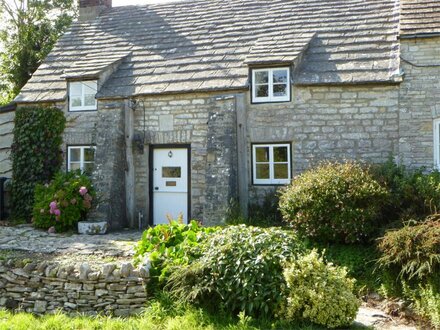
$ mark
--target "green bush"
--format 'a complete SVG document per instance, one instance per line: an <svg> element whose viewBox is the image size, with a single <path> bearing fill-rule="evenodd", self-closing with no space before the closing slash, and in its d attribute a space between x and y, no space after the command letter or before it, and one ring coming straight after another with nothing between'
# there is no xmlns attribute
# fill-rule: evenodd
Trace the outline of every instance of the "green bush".
<svg viewBox="0 0 440 330"><path fill-rule="evenodd" d="M354 280L348 278L346 268L336 267L331 264L325 264L322 258L315 250L295 260L285 268L284 274L287 285L287 303L283 309L283 316L290 321L304 320L328 327L333 328L350 325L355 318L360 305L359 301L353 293L354 285Z"/></svg>
<svg viewBox="0 0 440 330"><path fill-rule="evenodd" d="M202 227L197 221L193 220L187 225L172 219L169 224L163 224L152 227L145 231L136 248L135 255L135 263L138 264L146 257L150 263L150 278L147 287L149 293L153 294L163 287L169 277L171 268L178 265L182 266L187 264L196 257L200 256L194 249L205 239L207 235L218 230L216 227Z"/></svg>
<svg viewBox="0 0 440 330"><path fill-rule="evenodd" d="M323 254L326 262L330 262L337 266L345 267L347 269L349 277L356 279L355 288L356 292L359 296L367 294L371 292L377 292L380 286L382 279L381 272L375 272L376 261L379 256L375 245L361 244L325 244L313 243L307 245L311 248L316 248L319 252Z"/></svg>
<svg viewBox="0 0 440 330"><path fill-rule="evenodd" d="M16 110L13 134L14 134L13 143L11 147L11 156L13 173L12 177L11 198L12 218L17 221L25 220L30 221L34 202L34 188L37 183L46 183L50 181L55 173L59 170L62 163L62 154L61 150L62 136L66 121L62 110L55 108L33 107L25 107Z"/></svg>
<svg viewBox="0 0 440 330"><path fill-rule="evenodd" d="M277 228L268 228L248 227L244 225L227 227L209 236L204 244L200 246L202 257L185 267L177 269L171 276L167 286L174 295L186 302L215 306L221 310L235 315L240 311L244 311L247 315L274 316L285 299L282 293L286 284L282 273L284 263L293 260L305 249L293 231L287 231Z"/></svg>
<svg viewBox="0 0 440 330"><path fill-rule="evenodd" d="M302 234L312 238L327 242L334 242L351 243L368 240L376 233L380 223L382 208L389 194L378 182L374 180L370 173L359 164L352 162L342 164L336 163L327 163L305 172L293 180L292 184L285 188L280 197L280 209L285 220L290 222L294 228Z"/></svg>
<svg viewBox="0 0 440 330"><path fill-rule="evenodd" d="M390 191L390 198L385 209L384 217L397 220L407 220L412 218L421 219L429 215L440 211L440 172L436 171L425 173L423 169L413 170L409 170L404 166L396 164L390 160L384 164L378 165L372 167L372 172L376 180L383 186Z"/></svg>
<svg viewBox="0 0 440 330"><path fill-rule="evenodd" d="M395 270L399 276L410 281L414 278L422 279L427 278L440 271L440 216L430 216L426 221L419 223L415 222L408 224L401 229L388 231L383 238L379 241L378 248L382 255L378 260L378 266L383 269L387 270Z"/></svg>
<svg viewBox="0 0 440 330"><path fill-rule="evenodd" d="M419 222L413 221L408 223L401 229L388 231L380 241L378 245L381 255L377 262L378 267L385 276L387 280L382 283L381 292L387 296L398 296L412 301L416 311L423 317L427 317L436 328L440 328L440 215L429 216L424 222Z"/></svg>
<svg viewBox="0 0 440 330"><path fill-rule="evenodd" d="M35 200L33 210L33 225L38 228L47 229L54 226L57 232L62 232L74 228L78 221L84 219L92 206L92 202L95 200L96 194L92 184L90 178L78 171L66 172L68 173L61 172L57 173L52 181L47 185L37 184L35 191Z"/></svg>
<svg viewBox="0 0 440 330"><path fill-rule="evenodd" d="M283 221L282 216L278 208L279 200L279 194L275 191L268 191L261 200L250 204L248 208L249 212L247 219L242 215L239 203L235 200L231 200L227 213L226 219L226 223L230 225L246 224L251 226L266 227L282 226L286 224Z"/></svg>

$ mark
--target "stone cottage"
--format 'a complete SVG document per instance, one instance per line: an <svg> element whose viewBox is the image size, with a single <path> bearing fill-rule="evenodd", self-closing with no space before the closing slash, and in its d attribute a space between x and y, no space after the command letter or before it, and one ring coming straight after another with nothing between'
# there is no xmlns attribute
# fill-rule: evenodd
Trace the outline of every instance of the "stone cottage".
<svg viewBox="0 0 440 330"><path fill-rule="evenodd" d="M197 218L210 225L222 222L230 198L238 198L245 213L249 202L257 200L269 189L289 183L293 176L324 159L356 159L380 163L391 157L409 166L433 168L440 165L440 0L190 0L157 5L112 7L111 0L80 0L80 18L61 39L15 100L18 106L37 104L56 105L64 110L69 122L64 134L65 169L93 169L94 183L104 198L93 217L108 220L112 228L127 226L135 227L166 222L168 217Z"/></svg>

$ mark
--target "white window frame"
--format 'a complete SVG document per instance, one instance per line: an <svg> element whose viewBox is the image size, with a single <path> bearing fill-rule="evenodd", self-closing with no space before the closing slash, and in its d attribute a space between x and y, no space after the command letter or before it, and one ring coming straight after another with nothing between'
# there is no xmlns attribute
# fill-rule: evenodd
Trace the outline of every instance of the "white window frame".
<svg viewBox="0 0 440 330"><path fill-rule="evenodd" d="M440 118L438 118L433 120L433 135L434 155L434 167L438 170L440 170Z"/></svg>
<svg viewBox="0 0 440 330"><path fill-rule="evenodd" d="M70 160L71 156L71 150L76 149L80 149L80 159L79 161L75 161L72 163L76 163L80 164L80 168L81 172L84 172L84 168L85 164L89 164L91 163L95 164L95 158L92 163L92 161L85 161L84 158L85 153L85 149L94 149L96 153L96 148L95 146L87 145L78 145L74 146L68 146L67 167L68 171L71 171L71 165L72 161Z"/></svg>
<svg viewBox="0 0 440 330"><path fill-rule="evenodd" d="M290 101L291 86L290 71L290 67L275 67L271 68L257 69L252 69L252 103L275 102L285 102ZM287 83L286 92L287 92L285 96L273 96L273 72L278 70L287 70ZM269 97L257 97L256 92L256 72L268 72L268 87Z"/></svg>
<svg viewBox="0 0 440 330"><path fill-rule="evenodd" d="M87 85L91 88L97 91L97 80L89 80L85 81L75 81L69 82L69 111L93 111L97 110L97 101L95 97L95 101L94 105L91 105L85 106L85 86ZM72 101L73 98L71 97L72 93L72 88L76 85L80 85L81 87L81 106L73 106Z"/></svg>
<svg viewBox="0 0 440 330"><path fill-rule="evenodd" d="M291 144L287 143L276 143L272 144L252 144L252 157L253 179L253 185L280 185L289 184L291 181ZM274 164L284 164L287 162L274 162L274 153L273 151L274 147L287 147L287 158L288 174L288 178L284 179L274 179ZM256 149L262 147L269 148L269 179L259 179L255 176L257 175Z"/></svg>

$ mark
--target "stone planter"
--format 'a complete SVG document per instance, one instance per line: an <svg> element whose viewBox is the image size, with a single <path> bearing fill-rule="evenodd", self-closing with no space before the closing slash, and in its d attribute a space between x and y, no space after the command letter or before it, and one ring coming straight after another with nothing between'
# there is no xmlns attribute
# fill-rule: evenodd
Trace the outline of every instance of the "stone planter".
<svg viewBox="0 0 440 330"><path fill-rule="evenodd" d="M101 235L106 233L108 228L108 223L105 221L82 221L78 222L78 233L80 234L97 235Z"/></svg>

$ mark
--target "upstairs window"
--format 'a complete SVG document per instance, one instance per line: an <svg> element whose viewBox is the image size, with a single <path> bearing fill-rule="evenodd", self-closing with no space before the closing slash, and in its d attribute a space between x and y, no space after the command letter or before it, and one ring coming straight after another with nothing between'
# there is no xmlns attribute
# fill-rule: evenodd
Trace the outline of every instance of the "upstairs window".
<svg viewBox="0 0 440 330"><path fill-rule="evenodd" d="M69 82L69 111L90 111L97 110L97 102L95 98L97 91L97 81L82 81L78 82Z"/></svg>
<svg viewBox="0 0 440 330"><path fill-rule="evenodd" d="M257 185L260 184L270 185L285 184L289 184L291 179L291 169L290 144L257 144L253 146L252 154L253 162L253 183Z"/></svg>
<svg viewBox="0 0 440 330"><path fill-rule="evenodd" d="M286 66L281 68L259 69L252 70L252 103L273 102L283 102L290 101L290 69Z"/></svg>
<svg viewBox="0 0 440 330"><path fill-rule="evenodd" d="M85 173L90 174L92 173L94 168L95 150L96 148L93 146L68 146L68 159L67 163L68 167L68 171L78 170L78 169Z"/></svg>

